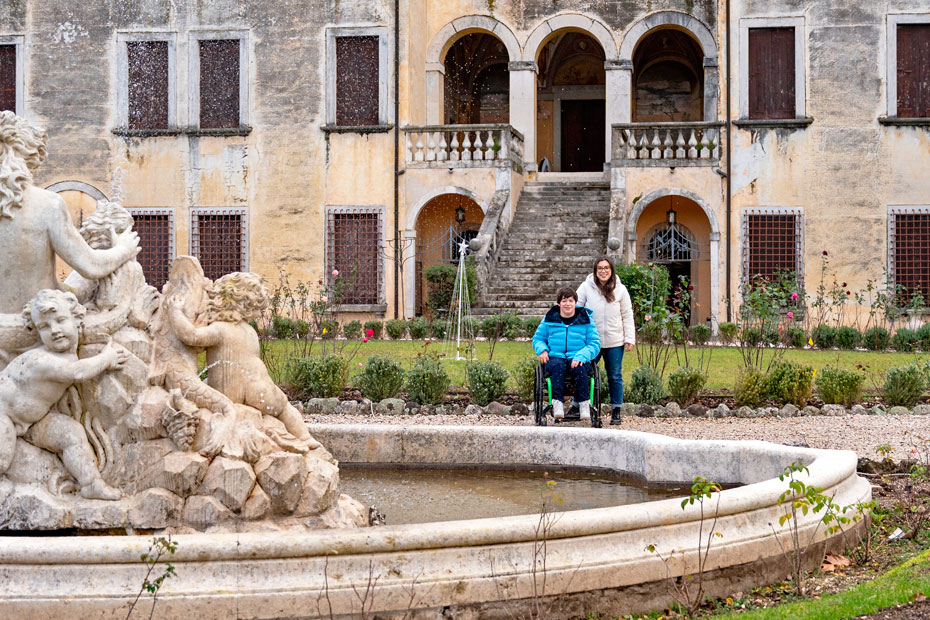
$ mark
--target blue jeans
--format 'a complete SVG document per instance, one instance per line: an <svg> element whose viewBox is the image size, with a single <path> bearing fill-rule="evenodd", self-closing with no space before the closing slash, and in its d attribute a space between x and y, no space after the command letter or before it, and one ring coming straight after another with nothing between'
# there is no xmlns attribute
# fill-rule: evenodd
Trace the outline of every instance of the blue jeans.
<svg viewBox="0 0 930 620"><path fill-rule="evenodd" d="M612 407L616 407L623 403L623 392L622 361L625 349L623 345L617 347L603 348L594 360L595 367L599 360L603 357L605 369L607 374L610 400Z"/></svg>
<svg viewBox="0 0 930 620"><path fill-rule="evenodd" d="M572 373L575 383L574 402L583 402L590 399L590 384L587 364L583 364L571 369L571 361L564 358L550 357L546 366L551 378L551 386L552 400L562 401L564 397L564 385L566 372Z"/></svg>

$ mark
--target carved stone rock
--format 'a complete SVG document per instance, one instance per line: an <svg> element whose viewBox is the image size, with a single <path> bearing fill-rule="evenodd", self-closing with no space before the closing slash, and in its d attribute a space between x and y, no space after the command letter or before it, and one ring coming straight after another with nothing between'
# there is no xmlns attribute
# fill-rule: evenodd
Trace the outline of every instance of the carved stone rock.
<svg viewBox="0 0 930 620"><path fill-rule="evenodd" d="M304 481L307 475L307 466L303 456L291 453L278 452L261 458L254 467L258 482L269 497L271 504L272 511L278 514L289 514L293 512L302 494Z"/></svg>
<svg viewBox="0 0 930 620"><path fill-rule="evenodd" d="M294 510L295 516L307 516L319 514L328 508L333 502L339 479L338 467L316 459L308 460L307 474L303 481L299 502Z"/></svg>
<svg viewBox="0 0 930 620"><path fill-rule="evenodd" d="M251 520L256 520L261 519L267 516L271 508L270 498L260 486L256 484L253 488L252 492L241 511L241 515L244 519Z"/></svg>
<svg viewBox="0 0 930 620"><path fill-rule="evenodd" d="M205 529L211 525L234 518L232 512L227 508L218 500L212 496L196 495L188 498L185 502L183 512L183 521L192 527L201 530Z"/></svg>
<svg viewBox="0 0 930 620"><path fill-rule="evenodd" d="M177 521L181 515L184 502L179 496L165 489L153 488L141 492L134 497L128 513L129 522L133 527L150 529L165 528Z"/></svg>
<svg viewBox="0 0 930 620"><path fill-rule="evenodd" d="M155 473L155 485L166 489L182 497L187 497L199 490L208 466L208 459L194 452L176 452L167 455L160 461L159 468Z"/></svg>
<svg viewBox="0 0 930 620"><path fill-rule="evenodd" d="M203 482L203 493L214 497L220 501L233 512L239 512L245 504L255 484L256 477L251 466L244 462L229 459L222 457L216 457L208 469Z"/></svg>

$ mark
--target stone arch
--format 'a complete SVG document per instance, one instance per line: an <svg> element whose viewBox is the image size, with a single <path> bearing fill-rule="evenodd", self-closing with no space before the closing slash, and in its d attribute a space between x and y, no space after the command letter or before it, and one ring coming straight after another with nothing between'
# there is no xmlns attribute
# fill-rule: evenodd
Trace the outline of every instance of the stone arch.
<svg viewBox="0 0 930 620"><path fill-rule="evenodd" d="M435 188L431 191L423 195L412 207L407 210L406 225L406 230L415 230L417 219L423 207L433 199L445 194L454 194L461 195L470 199L476 203L481 209L486 214L491 197L484 199L474 192L468 189L456 186L444 186L446 187Z"/></svg>
<svg viewBox="0 0 930 620"><path fill-rule="evenodd" d="M106 195L101 191L92 185L79 181L69 180L54 183L46 187L46 190L58 193L65 191L78 191L88 195L97 200L107 200Z"/></svg>
<svg viewBox="0 0 930 620"><path fill-rule="evenodd" d="M609 28L601 22L591 17L582 14L571 13L557 15L547 19L537 26L530 35L523 49L523 61L536 62L537 56L542 46L551 35L557 31L569 29L586 33L593 37L601 46L608 62L617 59L617 44Z"/></svg>
<svg viewBox="0 0 930 620"><path fill-rule="evenodd" d="M427 67L433 63L442 64L449 48L460 36L473 32L483 32L496 37L503 43L507 51L511 62L519 60L522 53L521 48L515 35L505 24L489 16L477 15L470 15L457 18L443 26L433 38L427 51L426 58Z"/></svg>
<svg viewBox="0 0 930 620"><path fill-rule="evenodd" d="M702 22L696 18L680 11L665 10L650 14L633 24L624 35L620 46L619 55L620 59L632 60L634 50L637 44L646 34L655 29L664 26L676 27L685 30L699 42L705 58L716 58L718 53L715 39L710 29Z"/></svg>
<svg viewBox="0 0 930 620"><path fill-rule="evenodd" d="M720 230L716 216L706 201L702 199L699 195L689 190L677 188L663 188L652 192L644 196L636 202L627 220L626 233L628 239L631 238L635 239L636 226L640 216L649 205L657 199L671 195L680 196L688 199L696 203L702 210L708 219L711 229L711 234L720 235Z"/></svg>

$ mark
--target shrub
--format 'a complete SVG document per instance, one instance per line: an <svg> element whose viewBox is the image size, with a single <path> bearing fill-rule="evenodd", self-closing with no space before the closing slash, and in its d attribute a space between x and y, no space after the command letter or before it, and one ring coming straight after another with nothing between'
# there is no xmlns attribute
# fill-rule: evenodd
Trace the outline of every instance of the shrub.
<svg viewBox="0 0 930 620"><path fill-rule="evenodd" d="M661 375L654 369L647 366L640 366L632 372L631 380L629 386L625 391L624 399L630 402L652 405L658 404L666 395L664 389Z"/></svg>
<svg viewBox="0 0 930 620"><path fill-rule="evenodd" d="M818 392L825 403L832 404L840 404L847 408L861 401L863 383L865 379L864 375L853 371L838 369L828 365L819 372L816 378L816 385Z"/></svg>
<svg viewBox="0 0 930 620"><path fill-rule="evenodd" d="M930 323L921 326L916 332L916 336L922 351L926 352L930 352Z"/></svg>
<svg viewBox="0 0 930 620"><path fill-rule="evenodd" d="M360 340L362 337L362 333L363 327L361 322L356 319L345 324L343 328L343 334L347 340Z"/></svg>
<svg viewBox="0 0 930 620"><path fill-rule="evenodd" d="M433 405L441 403L450 386L450 380L437 355L421 355L415 361L413 367L407 374L406 390L410 398L417 403Z"/></svg>
<svg viewBox="0 0 930 620"><path fill-rule="evenodd" d="M497 340L506 337L510 340L510 336L517 338L522 331L523 326L522 322L516 314L511 312L506 312L495 315L488 316L481 320L479 326L480 334L488 340Z"/></svg>
<svg viewBox="0 0 930 620"><path fill-rule="evenodd" d="M888 406L904 406L910 408L917 404L925 389L925 380L922 370L917 366L912 364L907 366L891 368L886 374L884 383L882 387L882 396Z"/></svg>
<svg viewBox="0 0 930 620"><path fill-rule="evenodd" d="M338 336L340 325L338 321L331 319L327 319L320 322L320 337L326 339L334 339Z"/></svg>
<svg viewBox="0 0 930 620"><path fill-rule="evenodd" d="M509 341L514 341L522 337L524 329L523 320L518 317L516 313L508 312L500 315L500 319L502 322L502 332L504 337Z"/></svg>
<svg viewBox="0 0 930 620"><path fill-rule="evenodd" d="M734 397L737 406L741 406L758 407L763 403L766 397L768 389L768 384L766 376L758 369L751 367L743 367L738 371L734 388Z"/></svg>
<svg viewBox="0 0 930 620"><path fill-rule="evenodd" d="M819 324L811 331L811 337L816 347L822 349L828 349L834 347L836 336L836 330L834 327L824 324Z"/></svg>
<svg viewBox="0 0 930 620"><path fill-rule="evenodd" d="M689 336L694 345L699 346L705 346L710 339L711 335L711 328L704 324L697 324L690 327L689 332Z"/></svg>
<svg viewBox="0 0 930 620"><path fill-rule="evenodd" d="M405 376L405 372L402 366L391 358L380 356L374 356L369 358L363 370L355 379L356 385L365 397L373 401L380 401L387 398L395 398L403 387Z"/></svg>
<svg viewBox="0 0 930 620"><path fill-rule="evenodd" d="M636 325L643 325L645 314L654 314L656 310L663 308L671 291L671 282L667 268L663 265L656 264L631 263L623 265L616 265L615 270L617 275L626 287L630 295Z"/></svg>
<svg viewBox="0 0 930 620"><path fill-rule="evenodd" d="M863 339L864 344L867 349L874 351L883 351L887 349L890 343L890 336L888 330L882 327L876 326L866 330Z"/></svg>
<svg viewBox="0 0 930 620"><path fill-rule="evenodd" d="M291 338L294 334L295 328L294 321L290 318L278 315L275 315L272 319L272 331L276 339L286 339Z"/></svg>
<svg viewBox="0 0 930 620"><path fill-rule="evenodd" d="M366 333L370 330L373 332L372 338L377 339L381 338L383 324L381 321L374 320L370 321L366 321L364 324L364 329Z"/></svg>
<svg viewBox="0 0 930 620"><path fill-rule="evenodd" d="M312 397L320 397L324 398L338 396L346 385L348 372L348 364L346 359L338 355L331 354L318 357L297 358L290 363L289 373L290 381L301 398Z"/></svg>
<svg viewBox="0 0 930 620"><path fill-rule="evenodd" d="M763 333L763 339L765 343L772 346L776 346L780 343L782 339L777 326L773 325L768 325L765 329Z"/></svg>
<svg viewBox="0 0 930 620"><path fill-rule="evenodd" d="M415 317L408 321L407 326L411 339L420 340L425 339L429 332L429 327L427 319L424 317Z"/></svg>
<svg viewBox="0 0 930 620"><path fill-rule="evenodd" d="M538 358L534 357L527 357L520 360L516 365L514 371L514 376L518 398L524 402L532 402L534 398L535 382L535 369L539 362Z"/></svg>
<svg viewBox="0 0 930 620"><path fill-rule="evenodd" d="M447 314L452 302L453 298L457 269L456 265L446 264L435 264L426 268L423 273L428 283L427 304L432 317L443 317ZM466 282L468 290L468 300L470 305L474 303L477 289L477 274L473 265L466 263Z"/></svg>
<svg viewBox="0 0 930 620"><path fill-rule="evenodd" d="M489 403L498 399L506 392L506 384L510 374L499 364L492 361L487 362L471 362L466 367L466 381L471 396L479 406L485 406Z"/></svg>
<svg viewBox="0 0 930 620"><path fill-rule="evenodd" d="M850 326L844 326L837 329L835 343L838 348L846 350L852 350L859 346L862 336L858 329Z"/></svg>
<svg viewBox="0 0 930 620"><path fill-rule="evenodd" d="M718 325L718 332L721 343L725 345L731 344L735 341L738 330L738 324L731 322L723 322Z"/></svg>
<svg viewBox="0 0 930 620"><path fill-rule="evenodd" d="M406 321L402 319L391 319L386 322L385 327L388 335L391 340L397 340L402 339L406 331Z"/></svg>
<svg viewBox="0 0 930 620"><path fill-rule="evenodd" d="M668 387L671 398L677 402L682 406L686 406L692 402L706 383L707 376L699 370L688 366L682 366L673 371L669 376L668 381Z"/></svg>
<svg viewBox="0 0 930 620"><path fill-rule="evenodd" d="M803 348L806 343L806 334L803 328L792 326L787 329L785 336L785 344L795 348Z"/></svg>
<svg viewBox="0 0 930 620"><path fill-rule="evenodd" d="M444 320L436 319L429 322L429 326L431 335L435 339L440 340L445 339L448 328L448 322Z"/></svg>
<svg viewBox="0 0 930 620"><path fill-rule="evenodd" d="M781 403L790 403L800 408L806 406L812 394L814 371L812 367L782 360L774 365L768 376L768 394Z"/></svg>
<svg viewBox="0 0 930 620"><path fill-rule="evenodd" d="M298 319L294 324L294 332L297 337L302 339L307 337L309 333L310 329L310 325L306 320Z"/></svg>
<svg viewBox="0 0 930 620"><path fill-rule="evenodd" d="M540 317L530 317L523 320L523 335L526 337L531 339L535 334L536 330L543 319Z"/></svg>
<svg viewBox="0 0 930 620"><path fill-rule="evenodd" d="M917 335L913 330L906 328L898 328L891 340L891 345L894 350L901 352L908 352L913 351L917 342Z"/></svg>
<svg viewBox="0 0 930 620"><path fill-rule="evenodd" d="M742 341L745 346L752 347L758 347L763 341L763 334L761 328L757 327L746 327L742 333Z"/></svg>

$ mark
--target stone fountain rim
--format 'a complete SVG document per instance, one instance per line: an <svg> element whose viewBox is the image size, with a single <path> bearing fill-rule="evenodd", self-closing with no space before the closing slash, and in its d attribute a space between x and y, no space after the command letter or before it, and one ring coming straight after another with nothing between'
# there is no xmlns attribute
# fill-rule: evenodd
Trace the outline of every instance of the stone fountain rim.
<svg viewBox="0 0 930 620"><path fill-rule="evenodd" d="M324 530L317 532L210 533L175 535L179 550L172 556L172 562L201 562L296 558L337 554L372 554L533 541L539 520L538 514L355 529ZM645 442L648 446L679 450L695 446L729 448L738 443L742 449L762 449L806 462L810 472L806 483L828 489L855 474L857 458L854 452L792 447L761 441L683 440L645 432L577 428L499 427L367 425L316 425L313 429L358 436L388 436L392 434L413 437L459 436L468 433L471 438L485 434L510 436L515 440L543 437L555 433L586 438L597 434L621 440ZM0 549L0 564L69 564L79 557L82 564L111 564L138 563L140 555L148 551L152 536L95 537L7 537ZM563 512L549 533L549 538L572 538L691 522L700 520L700 505L681 506L681 497L630 505ZM776 505L786 485L778 477L723 491L720 495L719 514L723 516Z"/></svg>

